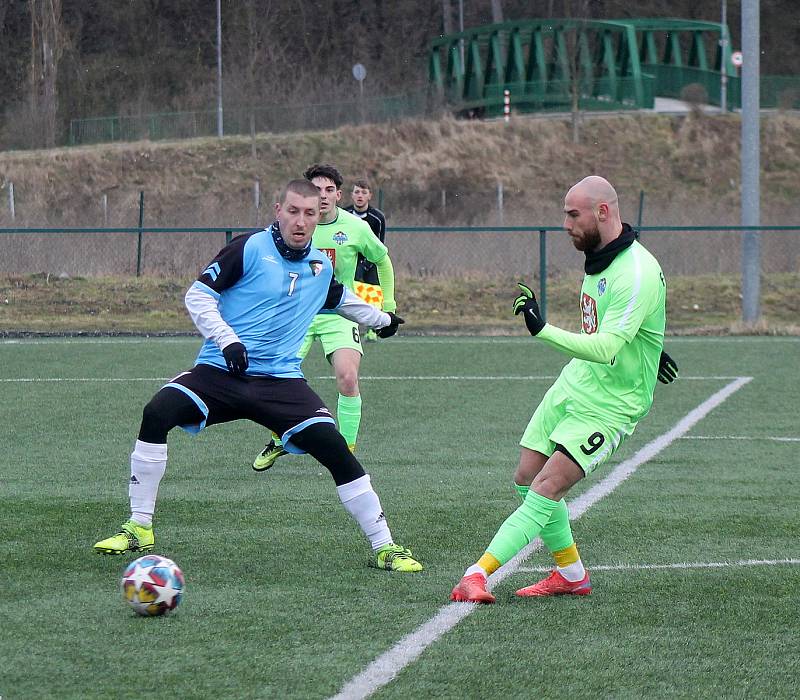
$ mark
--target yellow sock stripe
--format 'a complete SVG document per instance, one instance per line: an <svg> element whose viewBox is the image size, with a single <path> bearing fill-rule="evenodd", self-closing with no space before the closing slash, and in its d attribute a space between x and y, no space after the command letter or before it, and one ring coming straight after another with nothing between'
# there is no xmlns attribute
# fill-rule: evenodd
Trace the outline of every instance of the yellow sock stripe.
<svg viewBox="0 0 800 700"><path fill-rule="evenodd" d="M580 560L576 544L573 544L561 550L552 553L558 566L562 568L566 567Z"/></svg>
<svg viewBox="0 0 800 700"><path fill-rule="evenodd" d="M480 557L477 563L477 565L484 569L487 573L487 575L490 575L500 567L500 563L494 556L487 552Z"/></svg>

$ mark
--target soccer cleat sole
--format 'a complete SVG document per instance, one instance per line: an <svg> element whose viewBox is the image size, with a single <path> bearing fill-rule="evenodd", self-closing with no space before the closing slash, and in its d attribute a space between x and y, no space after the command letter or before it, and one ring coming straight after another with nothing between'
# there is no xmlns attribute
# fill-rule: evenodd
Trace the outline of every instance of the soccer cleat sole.
<svg viewBox="0 0 800 700"><path fill-rule="evenodd" d="M106 555L121 555L127 553L141 552L146 553L154 548L154 544L150 544L129 548L124 550L120 550L109 548L103 548L95 546L94 549L95 553Z"/></svg>
<svg viewBox="0 0 800 700"><path fill-rule="evenodd" d="M485 595L486 594L471 595L454 590L451 592L450 599L453 602L462 602L474 604L493 604L497 601L491 594Z"/></svg>
<svg viewBox="0 0 800 700"><path fill-rule="evenodd" d="M592 586L588 574L584 576L583 580L573 583L569 582L559 575L554 571L550 576L530 586L517 590L515 595L519 597L546 597L566 595L572 595L583 596L590 595L592 591Z"/></svg>
<svg viewBox="0 0 800 700"><path fill-rule="evenodd" d="M575 589L567 591L545 592L529 591L530 587L520 589L514 594L519 597L543 597L566 596L570 595L583 596L590 595L592 591L591 587L583 589Z"/></svg>

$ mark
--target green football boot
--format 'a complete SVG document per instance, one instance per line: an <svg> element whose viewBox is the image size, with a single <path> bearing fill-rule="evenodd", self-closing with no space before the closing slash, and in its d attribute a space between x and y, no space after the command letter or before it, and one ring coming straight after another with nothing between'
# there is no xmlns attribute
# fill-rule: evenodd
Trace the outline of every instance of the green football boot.
<svg viewBox="0 0 800 700"><path fill-rule="evenodd" d="M407 573L420 572L423 568L422 564L414 559L410 550L398 544L390 544L382 547L373 553L369 561L370 566L376 568L390 571L394 571Z"/></svg>
<svg viewBox="0 0 800 700"><path fill-rule="evenodd" d="M282 445L276 444L272 439L254 460L252 467L255 471L264 471L272 467L276 460L283 455L288 454Z"/></svg>
<svg viewBox="0 0 800 700"><path fill-rule="evenodd" d="M118 555L128 552L146 552L152 549L154 545L154 532L152 526L144 526L130 520L123 524L119 533L96 543L94 547L95 552L102 554Z"/></svg>

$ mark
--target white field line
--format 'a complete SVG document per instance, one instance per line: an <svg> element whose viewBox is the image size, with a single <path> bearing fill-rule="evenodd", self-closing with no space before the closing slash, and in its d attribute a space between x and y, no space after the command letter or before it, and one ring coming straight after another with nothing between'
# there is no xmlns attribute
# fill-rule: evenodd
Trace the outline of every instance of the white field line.
<svg viewBox="0 0 800 700"><path fill-rule="evenodd" d="M493 376L415 376L359 376L359 381L399 380L436 381L492 381L507 380L511 381L526 380L555 380L557 375ZM61 377L39 378L33 377L29 378L0 378L0 382L13 383L60 382L109 382L168 381L167 377L158 378L148 377L119 378L85 377ZM308 377L311 381L324 380L335 380L333 375ZM708 377L708 379L733 379L736 377Z"/></svg>
<svg viewBox="0 0 800 700"><path fill-rule="evenodd" d="M360 700L366 698L393 680L399 672L416 660L426 648L435 642L478 607L471 603L449 603L441 608L436 615L400 640L390 649L368 664L363 671L349 680L332 700ZM593 505L611 493L639 467L660 453L734 393L751 381L752 377L740 377L711 396L685 416L668 431L644 446L630 458L617 465L604 479L569 503L571 520L577 519ZM541 545L541 540L537 538L488 578L488 589L492 589L506 577L515 573L523 562Z"/></svg>
<svg viewBox="0 0 800 700"><path fill-rule="evenodd" d="M495 376L477 375L426 375L411 376L405 375L389 376L372 376L368 375L359 377L359 381L377 381L386 380L393 381L404 380L427 381L517 381L552 380L556 379L557 375L500 375ZM167 381L172 377L133 377L129 378L121 377L28 377L26 378L0 378L0 382L6 383L67 382L112 382ZM738 376L694 376L692 377L680 377L681 380L723 380L727 381L738 379ZM307 377L311 380L332 380L336 378L332 375Z"/></svg>
<svg viewBox="0 0 800 700"><path fill-rule="evenodd" d="M590 571L630 571L706 569L763 566L800 565L800 559L788 558L771 560L743 560L716 562L686 562L666 564L632 564L592 565ZM537 566L535 567L518 567L517 572L532 572L545 573L551 571L552 567Z"/></svg>
<svg viewBox="0 0 800 700"><path fill-rule="evenodd" d="M188 334L176 336L91 337L73 336L18 338L0 338L0 346L66 344L150 344L158 342L200 344L203 340L197 335ZM387 342L409 344L430 344L449 343L486 345L531 343L531 339L528 335L500 337L483 337L433 335L435 336L399 336ZM666 336L664 345L707 343L767 343L771 345L777 343L800 343L800 336Z"/></svg>
<svg viewBox="0 0 800 700"><path fill-rule="evenodd" d="M690 440L754 440L785 442L800 442L800 437L787 437L765 436L729 436L683 436L679 439Z"/></svg>
<svg viewBox="0 0 800 700"><path fill-rule="evenodd" d="M167 381L171 378L163 377L115 377L49 377L47 378L0 378L0 382L5 383L71 383L69 382L81 383L98 382L96 383L111 382L152 382Z"/></svg>

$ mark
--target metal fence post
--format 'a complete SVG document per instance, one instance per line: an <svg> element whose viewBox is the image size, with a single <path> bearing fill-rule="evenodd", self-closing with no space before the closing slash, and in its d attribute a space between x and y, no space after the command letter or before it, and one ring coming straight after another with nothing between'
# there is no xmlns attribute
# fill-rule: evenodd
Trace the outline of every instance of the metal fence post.
<svg viewBox="0 0 800 700"><path fill-rule="evenodd" d="M230 243L232 239L233 235L231 230L226 230L225 233L225 241L226 245Z"/></svg>
<svg viewBox="0 0 800 700"><path fill-rule="evenodd" d="M644 205L645 193L643 189L639 192L639 200L637 220L637 230L641 228L643 219L643 209Z"/></svg>
<svg viewBox="0 0 800 700"><path fill-rule="evenodd" d="M504 192L503 185L502 181L497 181L496 190L498 213L498 225L502 227L504 224Z"/></svg>
<svg viewBox="0 0 800 700"><path fill-rule="evenodd" d="M542 314L542 318L546 319L547 315L547 273L546 250L546 229L539 229L539 259L540 291L539 307Z"/></svg>
<svg viewBox="0 0 800 700"><path fill-rule="evenodd" d="M139 207L139 218L137 242L137 252L136 275L138 278L141 274L142 251L143 225L144 203L144 192L140 190Z"/></svg>

